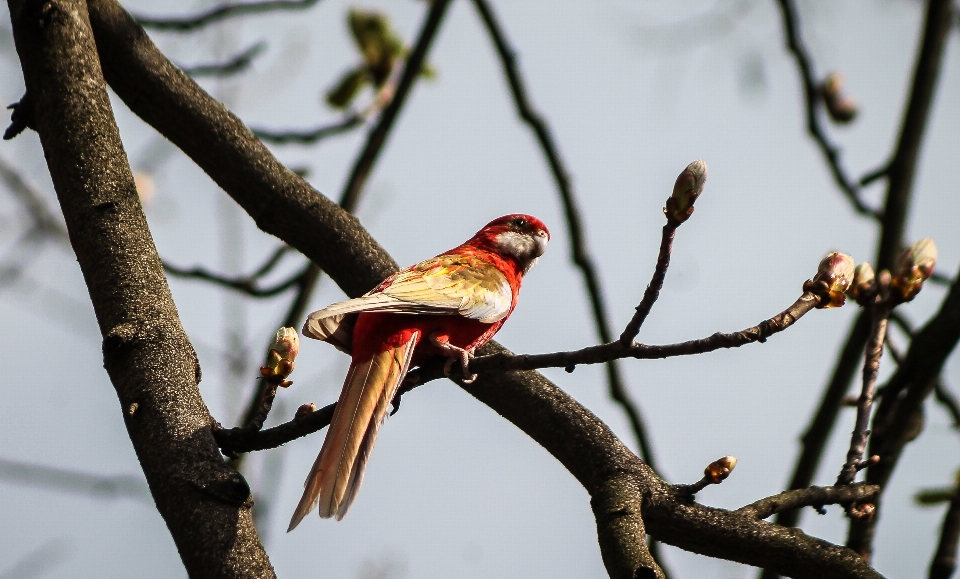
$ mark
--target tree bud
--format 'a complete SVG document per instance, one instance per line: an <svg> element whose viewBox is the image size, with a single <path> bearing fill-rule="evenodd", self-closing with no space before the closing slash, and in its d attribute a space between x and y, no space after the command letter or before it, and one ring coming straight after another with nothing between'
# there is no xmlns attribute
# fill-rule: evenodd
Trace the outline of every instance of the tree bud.
<svg viewBox="0 0 960 579"><path fill-rule="evenodd" d="M858 112L858 106L856 101L843 93L843 76L838 72L832 72L825 80L821 88L821 92L823 97L825 106L828 113L833 121L843 124L851 122L856 116Z"/></svg>
<svg viewBox="0 0 960 579"><path fill-rule="evenodd" d="M820 262L816 276L812 280L808 280L803 286L804 290L815 294L823 298L817 308L841 307L845 301L844 295L853 281L855 269L854 259L849 255L838 252L830 252Z"/></svg>
<svg viewBox="0 0 960 579"><path fill-rule="evenodd" d="M728 477L737 464L737 459L732 456L725 456L709 464L704 471L704 476L713 484L719 484Z"/></svg>
<svg viewBox="0 0 960 579"><path fill-rule="evenodd" d="M903 301L910 301L919 293L924 281L932 275L935 267L937 255L937 248L932 239L926 238L916 242L903 252L897 261L891 285Z"/></svg>
<svg viewBox="0 0 960 579"><path fill-rule="evenodd" d="M316 404L312 403L306 403L300 406L297 410L295 414L295 418L299 419L311 414L317 410Z"/></svg>
<svg viewBox="0 0 960 579"><path fill-rule="evenodd" d="M867 262L863 262L855 268L852 282L846 292L847 296L862 304L870 300L875 294L877 287L875 273L871 265Z"/></svg>
<svg viewBox="0 0 960 579"><path fill-rule="evenodd" d="M688 219L693 211L693 204L703 191L707 176L707 167L704 161L698 159L688 165L676 180L672 195L667 201L664 211L669 219L681 223Z"/></svg>
<svg viewBox="0 0 960 579"><path fill-rule="evenodd" d="M294 368L294 362L299 350L299 336L294 328L283 327L278 330L268 351L267 366L261 367L260 371L263 378L269 382L285 387L292 383L286 379Z"/></svg>

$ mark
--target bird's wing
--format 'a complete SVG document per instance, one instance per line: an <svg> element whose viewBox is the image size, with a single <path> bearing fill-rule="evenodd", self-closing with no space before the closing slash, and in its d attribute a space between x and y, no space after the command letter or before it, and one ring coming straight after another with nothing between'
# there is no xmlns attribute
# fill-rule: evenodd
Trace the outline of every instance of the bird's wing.
<svg viewBox="0 0 960 579"><path fill-rule="evenodd" d="M445 255L436 257L401 271L388 278L374 291L361 297L336 303L310 314L303 330L304 335L330 342L339 348L349 347L348 333L343 326L344 320L350 320L350 315L362 312L385 312L407 314L459 315L486 323L493 323L506 318L513 306L513 291L507 278L497 267L476 257Z"/></svg>

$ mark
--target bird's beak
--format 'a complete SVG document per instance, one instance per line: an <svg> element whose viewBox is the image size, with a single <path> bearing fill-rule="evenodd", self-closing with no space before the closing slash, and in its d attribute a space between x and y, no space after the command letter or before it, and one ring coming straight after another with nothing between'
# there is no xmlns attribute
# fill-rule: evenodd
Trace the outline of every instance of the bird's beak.
<svg viewBox="0 0 960 579"><path fill-rule="evenodd" d="M534 236L534 240L536 244L536 250L535 257L540 257L545 252L549 239L546 232L542 231L537 231Z"/></svg>

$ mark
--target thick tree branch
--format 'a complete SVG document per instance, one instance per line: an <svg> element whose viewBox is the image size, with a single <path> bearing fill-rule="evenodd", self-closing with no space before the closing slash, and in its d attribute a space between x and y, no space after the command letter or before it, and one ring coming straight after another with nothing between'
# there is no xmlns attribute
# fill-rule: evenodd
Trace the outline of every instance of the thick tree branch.
<svg viewBox="0 0 960 579"><path fill-rule="evenodd" d="M187 570L192 577L274 577L274 573L253 526L249 488L243 478L224 465L211 431L211 419L197 387L200 373L196 356L181 326L142 209L114 119L98 59L85 3L79 0L48 0L9 3L18 54L21 58L27 90L34 100L36 126L74 249L90 295L103 339L104 364L120 400L124 421L158 509L165 520Z"/></svg>
<svg viewBox="0 0 960 579"><path fill-rule="evenodd" d="M797 577L880 577L876 572L846 550L780 527L732 513L679 501L647 465L638 460L599 419L535 371L484 375L464 389L509 420L559 460L592 495L602 553L616 556L604 559L613 578L655 576L658 567L644 547L645 531L681 548L754 565L772 565ZM172 67L114 1L91 0L96 36L108 78L124 76L132 80L116 79L116 92L139 114L191 155L227 192L252 214L263 229L277 235L315 260L350 296L362 293L397 269L394 262L355 220L283 168L251 135L239 121L185 77L171 72ZM481 349L479 355L510 354L493 342ZM110 56L111 46L119 49Z"/></svg>
<svg viewBox="0 0 960 579"><path fill-rule="evenodd" d="M528 97L526 88L516 63L516 55L487 0L474 0L474 4L489 35L495 46L519 116L531 128L546 159L560 195L570 236L570 249L572 261L581 271L589 298L597 335L601 343L612 342L611 322L604 299L596 266L588 249L581 214L568 172L561 158L548 125L540 113L535 110ZM613 359L605 364L610 397L624 410L630 423L639 448L642 459L656 469L653 451L639 407L631 399L626 387L619 364Z"/></svg>
<svg viewBox="0 0 960 579"><path fill-rule="evenodd" d="M829 504L836 504L855 503L870 500L880 491L880 486L859 483L847 485L830 487L813 487L784 491L783 493L762 499L739 509L735 512L759 519L764 519L778 513L810 506L821 506Z"/></svg>
<svg viewBox="0 0 960 579"><path fill-rule="evenodd" d="M164 18L158 17L137 16L136 19L141 26L154 29L181 32L190 32L204 27L208 25L228 18L246 15L285 10L302 10L313 6L318 0L267 0L258 2L232 3L226 3L213 7L193 16Z"/></svg>

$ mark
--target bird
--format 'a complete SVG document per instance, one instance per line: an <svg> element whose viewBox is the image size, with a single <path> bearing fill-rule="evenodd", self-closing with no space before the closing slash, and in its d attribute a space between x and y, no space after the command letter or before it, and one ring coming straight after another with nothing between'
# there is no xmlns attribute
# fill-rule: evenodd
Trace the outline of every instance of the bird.
<svg viewBox="0 0 960 579"><path fill-rule="evenodd" d="M391 275L364 296L332 304L307 316L302 335L327 342L351 356L351 363L323 445L305 483L305 489L287 530L291 531L317 506L321 518L343 519L358 493L368 459L388 408L409 370L439 356L447 358L444 369L448 376L453 364L459 362L467 384L477 377L469 371L469 361L475 351L493 337L516 307L522 279L545 251L550 235L544 223L531 215L510 214L491 221L466 242L450 250Z"/></svg>

